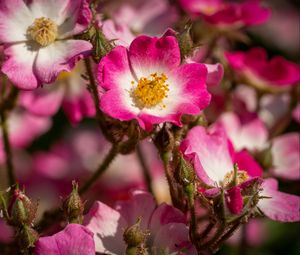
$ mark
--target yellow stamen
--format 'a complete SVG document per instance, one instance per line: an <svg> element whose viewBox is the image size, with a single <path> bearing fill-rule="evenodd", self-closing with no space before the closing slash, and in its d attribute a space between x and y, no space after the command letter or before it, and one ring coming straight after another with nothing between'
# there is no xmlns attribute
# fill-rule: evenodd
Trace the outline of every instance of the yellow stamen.
<svg viewBox="0 0 300 255"><path fill-rule="evenodd" d="M147 78L143 77L140 78L137 85L133 90L131 95L134 100L137 107L142 108L151 108L156 106L160 104L164 109L165 105L162 103L164 99L168 97L169 86L166 82L168 78L167 77L163 72L160 76L156 73L152 73L149 78L148 76ZM131 83L134 87L135 83L136 82L132 81Z"/></svg>
<svg viewBox="0 0 300 255"><path fill-rule="evenodd" d="M237 185L241 184L242 183L248 179L249 177L249 176L247 172L242 170L238 170L237 173ZM223 183L224 185L225 186L229 185L233 180L234 176L234 171L230 171L232 172L229 172L225 175Z"/></svg>
<svg viewBox="0 0 300 255"><path fill-rule="evenodd" d="M27 32L33 40L40 44L40 45L44 47L49 45L55 41L57 37L58 33L58 28L56 23L50 19L45 17L41 17L35 19L32 25L28 28Z"/></svg>

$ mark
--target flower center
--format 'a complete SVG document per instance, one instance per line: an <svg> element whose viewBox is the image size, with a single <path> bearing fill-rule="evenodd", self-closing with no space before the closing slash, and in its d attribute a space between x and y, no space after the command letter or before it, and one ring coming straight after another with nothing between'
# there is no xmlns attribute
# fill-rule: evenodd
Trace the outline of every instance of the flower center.
<svg viewBox="0 0 300 255"><path fill-rule="evenodd" d="M242 170L238 170L237 173L237 185L241 184L242 183L248 179L249 177L248 173L247 172ZM233 180L234 176L234 170L231 170L233 171L227 173L224 177L224 181L223 182L224 186L228 186Z"/></svg>
<svg viewBox="0 0 300 255"><path fill-rule="evenodd" d="M44 47L49 45L55 41L57 37L58 33L58 28L56 23L52 20L48 18L42 17L35 19L32 25L28 28L27 32L31 37L31 38L42 46Z"/></svg>
<svg viewBox="0 0 300 255"><path fill-rule="evenodd" d="M162 102L164 99L168 97L169 86L166 82L168 78L167 77L164 73L160 74L154 73L149 77L145 78L146 77L141 77L138 81L137 85L133 91L132 90L132 96L134 100L137 107L142 108L151 108L159 104L164 108L166 107ZM136 85L134 81L131 81L132 85Z"/></svg>

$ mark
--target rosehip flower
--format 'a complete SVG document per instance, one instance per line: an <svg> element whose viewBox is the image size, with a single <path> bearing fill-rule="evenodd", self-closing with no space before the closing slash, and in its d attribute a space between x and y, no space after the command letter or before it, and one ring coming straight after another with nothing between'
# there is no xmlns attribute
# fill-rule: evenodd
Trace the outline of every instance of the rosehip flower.
<svg viewBox="0 0 300 255"><path fill-rule="evenodd" d="M147 233L145 242L146 247L151 254L159 252L166 254L177 254L181 251L188 255L192 255L197 254L196 250L189 240L189 233L185 217L181 211L167 204L162 204L157 207L151 194L141 191L133 191L128 201L118 201L115 210L100 202L96 202L85 217L84 221L87 228L91 230L94 234L94 238L96 246L96 252L112 254L113 255L124 254L127 245L124 240L124 233L130 228L138 229L136 225L138 220L139 232L135 234Z"/></svg>
<svg viewBox="0 0 300 255"><path fill-rule="evenodd" d="M62 106L66 115L72 124L76 124L81 121L85 117L92 117L95 113L95 107L91 96L87 89L86 90L87 82L80 76L84 69L82 62L78 62L75 68L70 72L61 72L56 81L52 84L50 86L39 88L33 91L22 91L20 97L19 103L31 113L38 116L53 116L59 109Z"/></svg>
<svg viewBox="0 0 300 255"><path fill-rule="evenodd" d="M226 192L227 206L231 213L238 214L242 211L243 207L242 192L243 187L249 186L252 181L258 180L262 173L261 169L251 156L245 151L241 153L236 153L230 150L229 141L223 129L217 129L212 132L208 132L202 127L195 127L189 131L186 138L181 143L180 148L186 159L192 162L196 173L200 180L205 184L207 189L204 193L209 192L206 194L218 194L220 189L224 188ZM236 178L234 181L235 172L234 163L241 163L236 170ZM235 182L234 186L231 185Z"/></svg>
<svg viewBox="0 0 300 255"><path fill-rule="evenodd" d="M242 3L233 3L229 1L223 0L179 0L180 3L183 9L193 17L201 17L207 22L211 24L216 25L220 27L226 27L231 26L235 27L248 26L258 25L263 23L269 19L271 13L270 9L262 7L260 4L260 0L254 0L242 1Z"/></svg>
<svg viewBox="0 0 300 255"><path fill-rule="evenodd" d="M119 46L115 48L105 57L101 61L98 68L98 80L100 85L105 91L101 95L100 109L108 115L119 120L125 121L136 119L141 127L147 130L151 130L153 125L165 122L171 122L181 127L181 118L182 114L188 114L195 115L208 106L210 99L210 95L207 91L206 87L207 69L205 65L196 63L180 65L180 52L177 40L172 36L167 36L160 38L153 38L145 36L138 36L131 44L128 50L125 47Z"/></svg>
<svg viewBox="0 0 300 255"><path fill-rule="evenodd" d="M63 255L76 254L87 255L95 255L95 244L93 238L93 233L83 226L78 224L68 224L65 229L51 236L42 237L36 242L35 247L35 255L50 255L59 254Z"/></svg>
<svg viewBox="0 0 300 255"><path fill-rule="evenodd" d="M71 36L78 34L85 30L88 26L91 14L86 0L73 1L69 0L50 1L42 0L25 1L19 0L2 0L0 6L0 41L4 43L5 49L4 53L7 58L3 63L2 70L17 87L29 90L34 89L43 84L53 82L61 71L70 71L74 66L78 59L90 52L92 46L88 41L70 39Z"/></svg>
<svg viewBox="0 0 300 255"><path fill-rule="evenodd" d="M298 65L291 62L279 56L276 56L269 60L267 58L267 54L264 48L253 48L246 52L226 52L225 56L228 62L231 67L240 77L243 81L253 86L263 90L279 91L287 89L294 85L300 81L300 68Z"/></svg>
<svg viewBox="0 0 300 255"><path fill-rule="evenodd" d="M287 222L293 222L300 221L300 197L298 196L285 193L278 191L278 182L274 179L270 178L265 180L262 184L262 190L260 194L261 196L266 197L259 200L257 205L264 214L269 218L276 221Z"/></svg>
<svg viewBox="0 0 300 255"><path fill-rule="evenodd" d="M285 179L296 180L300 180L300 138L298 133L289 133L273 138L272 143L271 151L272 163L271 172L276 176L281 177Z"/></svg>

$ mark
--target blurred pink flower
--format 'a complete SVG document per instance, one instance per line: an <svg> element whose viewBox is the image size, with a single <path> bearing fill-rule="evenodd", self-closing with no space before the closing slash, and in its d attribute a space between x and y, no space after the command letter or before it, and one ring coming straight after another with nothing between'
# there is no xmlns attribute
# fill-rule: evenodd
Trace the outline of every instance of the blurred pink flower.
<svg viewBox="0 0 300 255"><path fill-rule="evenodd" d="M222 114L219 118L215 124L216 126L220 126L225 129L228 136L233 144L234 148L238 151L244 149L251 151L256 151L264 149L267 145L268 135L268 131L263 122L258 118L250 119L252 120L242 122L238 115L232 112L228 112Z"/></svg>
<svg viewBox="0 0 300 255"><path fill-rule="evenodd" d="M271 13L270 9L261 6L260 0L251 0L241 1L241 3L234 3L229 1L223 0L180 0L179 2L184 10L193 17L200 17L204 19L208 23L222 27L227 27L231 26L235 27L248 26L258 25L266 22L269 18Z"/></svg>
<svg viewBox="0 0 300 255"><path fill-rule="evenodd" d="M238 52L226 52L225 56L231 67L239 75L252 85L262 89L267 89L280 90L288 88L293 85L300 81L300 67L296 64L289 61L280 56L276 56L269 60L267 58L267 54L264 48L253 48L246 52L236 51Z"/></svg>
<svg viewBox="0 0 300 255"><path fill-rule="evenodd" d="M124 0L123 2L111 0L104 7L100 4L100 8L103 8L102 13L106 13L118 24L123 24L132 30L138 33L142 33L148 35L158 35L164 32L164 30L173 25L177 20L179 16L178 12L175 6L170 5L168 0L153 0L149 1L139 0Z"/></svg>
<svg viewBox="0 0 300 255"><path fill-rule="evenodd" d="M295 133L289 133L276 137L271 141L272 145L271 149L272 163L271 171L274 176L281 177L285 179L296 180L300 180L300 137L299 133L293 132Z"/></svg>
<svg viewBox="0 0 300 255"><path fill-rule="evenodd" d="M78 34L85 30L88 26L91 15L88 4L85 0L72 1L68 0L50 1L42 1L34 0L26 3L21 0L2 0L0 8L0 41L4 43L5 48L4 53L7 58L3 63L2 70L16 86L22 89L31 90L36 88L45 83L49 83L53 82L61 71L70 71L74 67L77 60L90 52L92 46L88 41L70 39L71 36Z"/></svg>
<svg viewBox="0 0 300 255"><path fill-rule="evenodd" d="M85 227L81 225L77 224L68 224L65 229L51 236L43 237L39 238L35 245L35 255L50 255L54 254L67 255L73 254L88 255L95 255L95 244L93 238L93 234Z"/></svg>
<svg viewBox="0 0 300 255"><path fill-rule="evenodd" d="M165 122L171 122L177 125L181 125L180 119L182 114L188 114L195 115L208 106L210 99L210 95L206 89L207 68L202 64L197 63L180 65L180 52L178 44L176 40L173 36L168 36L160 38L153 38L145 36L138 36L131 44L128 50L121 46L116 47L105 57L101 60L98 70L98 79L100 86L106 91L101 96L100 108L108 115L123 121L128 120L136 119L141 127L147 130L151 130L153 125Z"/></svg>
<svg viewBox="0 0 300 255"><path fill-rule="evenodd" d="M84 225L94 233L94 238L96 246L96 252L119 255L124 253L126 248L126 244L123 239L123 235L126 228L133 226L140 217L141 219L140 227L142 231L149 231L149 235L147 238L147 246L148 250L154 253L162 251L168 254L176 254L183 249L186 255L197 254L195 249L189 241L189 233L185 217L181 211L167 204L162 204L156 207L155 202L151 194L138 190L132 192L129 201L118 201L115 210L100 202L96 202L84 219Z"/></svg>
<svg viewBox="0 0 300 255"><path fill-rule="evenodd" d="M33 91L23 91L21 92L19 104L35 115L40 116L52 116L60 109L61 105L66 115L72 124L76 124L81 121L85 117L91 117L95 115L95 107L91 96L87 89L87 82L80 76L84 71L83 63L79 62L74 70L69 73L63 71L55 82L46 87L39 88Z"/></svg>

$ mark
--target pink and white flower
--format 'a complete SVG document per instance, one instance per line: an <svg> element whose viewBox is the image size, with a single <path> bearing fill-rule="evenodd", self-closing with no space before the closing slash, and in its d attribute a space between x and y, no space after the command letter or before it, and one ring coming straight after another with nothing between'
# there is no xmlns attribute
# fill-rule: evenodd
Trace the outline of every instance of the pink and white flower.
<svg viewBox="0 0 300 255"><path fill-rule="evenodd" d="M2 0L0 6L0 41L4 44L5 48L4 52L6 59L3 64L2 70L16 86L22 89L31 90L36 88L45 83L52 83L61 71L70 71L74 67L77 60L90 52L92 46L88 41L70 39L71 36L78 34L84 31L87 27L91 18L91 13L86 0L80 0L76 1L66 0L52 1L40 0L26 1L26 3L22 0Z"/></svg>
<svg viewBox="0 0 300 255"><path fill-rule="evenodd" d="M35 245L35 255L53 255L57 254L64 255L76 254L87 255L95 255L95 244L93 238L93 233L83 226L78 224L68 224L65 229L53 235L39 238Z"/></svg>
<svg viewBox="0 0 300 255"><path fill-rule="evenodd" d="M125 121L136 119L141 127L150 131L153 125L165 122L170 122L180 126L182 114L188 114L195 115L208 106L210 99L210 95L207 91L206 87L207 69L205 65L196 63L180 65L180 52L177 40L172 36L167 36L160 38L153 38L145 36L138 36L131 44L129 49L119 46L115 48L105 57L101 61L98 68L98 80L100 85L105 91L101 95L100 109L108 115L119 120Z"/></svg>
<svg viewBox="0 0 300 255"><path fill-rule="evenodd" d="M272 141L271 153L272 159L272 166L270 170L274 176L281 177L285 179L296 180L300 180L300 139L299 134L295 132L296 133L289 133L276 137Z"/></svg>
<svg viewBox="0 0 300 255"><path fill-rule="evenodd" d="M207 22L211 24L216 25L220 27L226 27L230 26L237 27L258 25L263 23L269 19L271 13L269 9L261 6L260 0L247 0L240 3L234 3L229 1L223 0L180 0L179 2L184 10L193 17L201 17Z"/></svg>
<svg viewBox="0 0 300 255"><path fill-rule="evenodd" d="M249 186L253 180L258 180L262 183L259 194L261 197L258 202L257 207L268 217L274 220L287 222L288 221L298 221L300 217L299 207L300 197L276 191L278 189L276 180L263 180L258 177L263 173L260 167L255 166L253 158L249 157L244 149L243 154L238 154L238 159L234 159L236 156L230 152L228 141L226 136L222 130L218 129L209 134L203 127L195 127L189 131L186 138L182 143L180 147L185 157L193 163L197 175L205 184L211 187L203 191L207 195L213 194L212 190L216 193L215 188L224 187L230 182L233 176L232 170L234 161L242 163L238 165L237 178L237 185L225 191L225 195L227 206L231 213L238 214L243 208L243 201L241 192L243 188ZM234 158L232 160L232 154Z"/></svg>
<svg viewBox="0 0 300 255"><path fill-rule="evenodd" d="M81 121L85 117L91 117L95 115L95 107L91 96L87 89L87 82L80 76L84 69L82 62L78 62L75 68L70 73L62 72L54 83L46 87L38 88L33 91L22 91L20 97L19 104L35 115L40 116L52 116L60 109L61 105L66 115L72 124L76 124Z"/></svg>
<svg viewBox="0 0 300 255"><path fill-rule="evenodd" d="M278 91L285 90L296 84L300 81L300 68L298 65L291 62L279 56L276 56L269 60L267 59L267 55L266 51L262 48L253 48L246 52L226 52L225 56L229 64L234 71L244 80L248 83L258 88L266 90L273 90Z"/></svg>
<svg viewBox="0 0 300 255"><path fill-rule="evenodd" d="M148 237L147 235L146 247L151 253L155 253L159 251L169 254L177 254L181 251L188 255L197 254L196 250L189 240L189 233L185 217L178 209L166 204L162 204L156 208L154 199L149 193L141 191L135 191L131 193L130 201L119 201L114 209L100 202L96 202L85 217L84 222L86 227L94 233L94 238L96 246L96 252L103 253L108 253L114 255L123 254L126 249L126 244L123 239L123 235L126 228L134 225L140 217L141 220L140 225L141 230L150 232Z"/></svg>

